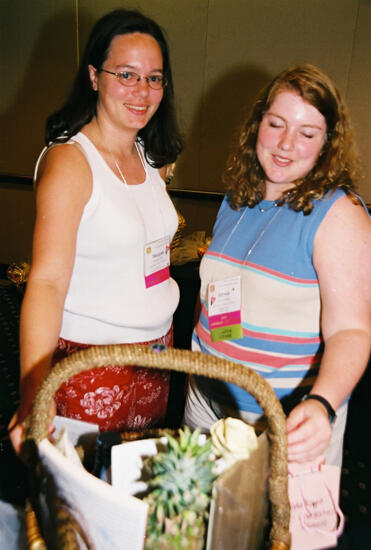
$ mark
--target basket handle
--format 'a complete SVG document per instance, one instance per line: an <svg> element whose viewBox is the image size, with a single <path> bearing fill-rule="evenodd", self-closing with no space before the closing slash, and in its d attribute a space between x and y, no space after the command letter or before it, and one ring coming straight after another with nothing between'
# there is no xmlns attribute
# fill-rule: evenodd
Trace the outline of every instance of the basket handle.
<svg viewBox="0 0 371 550"><path fill-rule="evenodd" d="M78 351L56 364L43 381L34 400L27 437L37 443L48 436L49 414L54 395L61 385L74 375L92 368L113 365L128 365L177 371L221 380L235 384L247 391L254 397L263 410L267 420L270 445L270 457L271 473L269 481L269 494L272 510L272 526L270 534L271 550L287 550L290 546L290 536L289 532L290 510L288 495L286 420L282 407L270 384L256 372L242 365L199 352L169 348L165 349L138 344L132 345L118 345L98 346Z"/></svg>

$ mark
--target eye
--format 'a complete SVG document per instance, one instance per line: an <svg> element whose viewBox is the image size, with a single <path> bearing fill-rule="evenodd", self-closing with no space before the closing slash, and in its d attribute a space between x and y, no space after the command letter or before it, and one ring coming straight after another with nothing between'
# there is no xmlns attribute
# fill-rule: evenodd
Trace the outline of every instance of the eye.
<svg viewBox="0 0 371 550"><path fill-rule="evenodd" d="M302 136L307 139L313 139L316 135L315 133L311 133L308 131L302 131L300 132L301 136Z"/></svg>
<svg viewBox="0 0 371 550"><path fill-rule="evenodd" d="M160 83L163 81L163 77L159 75L152 75L148 77L151 82L159 84Z"/></svg>
<svg viewBox="0 0 371 550"><path fill-rule="evenodd" d="M270 127L275 128L280 128L284 126L280 123L274 121L270 121L269 124Z"/></svg>
<svg viewBox="0 0 371 550"><path fill-rule="evenodd" d="M267 113L264 118L266 122L266 123L270 128L279 129L284 127L284 123L280 118L273 115L269 113Z"/></svg>
<svg viewBox="0 0 371 550"><path fill-rule="evenodd" d="M136 74L128 71L124 71L120 73L119 72L119 77L124 81L130 81L134 79L135 79Z"/></svg>

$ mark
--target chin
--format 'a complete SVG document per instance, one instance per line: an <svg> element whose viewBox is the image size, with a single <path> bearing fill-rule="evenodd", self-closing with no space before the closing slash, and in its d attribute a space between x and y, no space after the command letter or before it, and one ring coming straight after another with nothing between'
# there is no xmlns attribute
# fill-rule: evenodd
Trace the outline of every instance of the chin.
<svg viewBox="0 0 371 550"><path fill-rule="evenodd" d="M289 180L285 177L283 178L276 176L267 174L266 177L267 182L269 182L273 184L282 185L292 186L292 179Z"/></svg>

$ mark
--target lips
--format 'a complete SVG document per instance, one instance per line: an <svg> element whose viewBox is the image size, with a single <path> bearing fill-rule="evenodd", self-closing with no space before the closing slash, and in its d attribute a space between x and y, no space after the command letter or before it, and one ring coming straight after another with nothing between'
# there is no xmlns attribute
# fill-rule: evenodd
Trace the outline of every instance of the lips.
<svg viewBox="0 0 371 550"><path fill-rule="evenodd" d="M131 112L137 115L141 115L146 113L148 109L148 106L141 106L137 105L125 104L125 107Z"/></svg>
<svg viewBox="0 0 371 550"><path fill-rule="evenodd" d="M274 164L275 164L280 167L286 167L290 165L293 161L290 159L276 155L273 154L272 157Z"/></svg>

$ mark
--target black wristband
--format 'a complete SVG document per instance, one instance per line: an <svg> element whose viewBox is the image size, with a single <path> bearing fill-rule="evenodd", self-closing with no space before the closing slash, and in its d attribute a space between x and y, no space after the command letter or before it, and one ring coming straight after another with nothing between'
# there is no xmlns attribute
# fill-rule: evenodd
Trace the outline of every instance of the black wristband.
<svg viewBox="0 0 371 550"><path fill-rule="evenodd" d="M336 419L336 413L335 411L329 402L323 397L319 395L315 394L307 394L303 396L302 401L305 401L309 399L313 399L316 400L322 404L326 408L329 418L330 422L334 422Z"/></svg>

